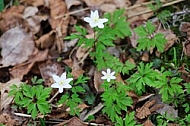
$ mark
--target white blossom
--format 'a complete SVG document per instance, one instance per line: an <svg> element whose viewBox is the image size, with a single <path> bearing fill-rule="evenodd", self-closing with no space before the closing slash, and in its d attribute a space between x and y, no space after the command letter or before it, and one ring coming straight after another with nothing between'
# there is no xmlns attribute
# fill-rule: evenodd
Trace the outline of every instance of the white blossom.
<svg viewBox="0 0 190 126"><path fill-rule="evenodd" d="M97 28L104 28L104 24L102 24L108 21L108 19L104 18L100 19L99 16L98 11L96 10L93 12L92 10L91 13L90 17L86 17L85 16L84 21L88 22L92 29L93 28L97 26L99 27Z"/></svg>
<svg viewBox="0 0 190 126"><path fill-rule="evenodd" d="M59 88L59 93L62 93L63 92L63 88L71 88L72 87L69 83L74 79L72 78L66 78L66 72L65 72L60 76L62 77L56 76L58 75L53 75L53 78L54 80L56 82L51 85L52 88Z"/></svg>
<svg viewBox="0 0 190 126"><path fill-rule="evenodd" d="M102 74L105 75L100 78L102 79L106 79L109 83L111 79L116 79L115 75L114 77L115 72L111 72L111 71L108 67L107 72L103 71L102 70Z"/></svg>

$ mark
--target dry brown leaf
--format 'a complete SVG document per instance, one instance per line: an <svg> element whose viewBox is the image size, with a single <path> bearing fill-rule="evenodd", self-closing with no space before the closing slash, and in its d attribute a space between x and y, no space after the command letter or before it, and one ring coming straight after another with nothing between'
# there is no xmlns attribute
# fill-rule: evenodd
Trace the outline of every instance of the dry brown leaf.
<svg viewBox="0 0 190 126"><path fill-rule="evenodd" d="M104 91L102 87L101 89L100 87L103 82L101 79L102 75L103 74L99 71L95 70L94 73L94 87L98 93L100 93Z"/></svg>
<svg viewBox="0 0 190 126"><path fill-rule="evenodd" d="M117 8L123 8L127 7L131 5L131 2L128 0L115 0L113 1Z"/></svg>
<svg viewBox="0 0 190 126"><path fill-rule="evenodd" d="M143 126L154 126L154 124L150 121L152 120L147 119L143 124Z"/></svg>
<svg viewBox="0 0 190 126"><path fill-rule="evenodd" d="M87 5L88 6L92 7L95 6L99 6L103 4L106 0L83 0Z"/></svg>
<svg viewBox="0 0 190 126"><path fill-rule="evenodd" d="M3 110L4 109L12 102L13 98L14 97L8 97L8 92L10 91L10 87L14 84L18 86L19 87L22 82L21 83L21 78L17 78L13 79L9 81L6 83L0 83L1 98L0 107L1 107L0 110Z"/></svg>
<svg viewBox="0 0 190 126"><path fill-rule="evenodd" d="M50 14L50 23L53 30L55 30L56 34L56 37L55 42L57 46L59 53L61 53L64 45L63 44L63 39L67 34L67 30L69 22L70 17L68 16L70 15L65 15L67 12L67 10L65 2L61 0L49 0Z"/></svg>
<svg viewBox="0 0 190 126"><path fill-rule="evenodd" d="M49 50L48 52L48 50L40 51L36 49L32 55L30 56L29 61L28 61L25 63L24 63L17 65L11 69L10 68L10 72L13 77L13 78L17 78L17 77L21 78L28 73L35 64L35 63L43 61L47 58Z"/></svg>
<svg viewBox="0 0 190 126"><path fill-rule="evenodd" d="M17 26L23 26L23 27L27 25L25 21L22 18L22 14L24 10L25 7L20 5L18 6L13 6L8 9L7 9L1 13L0 18L1 19L0 22L0 29L3 33L4 32L8 30Z"/></svg>
<svg viewBox="0 0 190 126"><path fill-rule="evenodd" d="M148 52L144 52L141 58L142 61L149 61L149 53Z"/></svg>
<svg viewBox="0 0 190 126"><path fill-rule="evenodd" d="M71 74L73 75L74 79L76 79L81 75L84 73L84 69L83 71L82 69L79 65L79 64L78 60L74 59L73 62L72 70Z"/></svg>
<svg viewBox="0 0 190 126"><path fill-rule="evenodd" d="M185 55L190 56L190 42L182 42L183 47L183 51Z"/></svg>
<svg viewBox="0 0 190 126"><path fill-rule="evenodd" d="M11 116L5 113L4 113L0 115L0 124L4 124L6 126L13 126L17 125L16 122L17 121L13 119L10 117Z"/></svg>
<svg viewBox="0 0 190 126"><path fill-rule="evenodd" d="M76 117L72 117L72 118L59 124L55 125L56 126L61 126L65 125L70 126L89 126Z"/></svg>
<svg viewBox="0 0 190 126"><path fill-rule="evenodd" d="M147 101L142 107L137 109L136 111L137 113L136 112L136 117L140 118L138 119L143 119L147 117L147 116L151 114L151 112L149 108L150 107L157 101L155 100L151 100L153 101Z"/></svg>
<svg viewBox="0 0 190 126"><path fill-rule="evenodd" d="M187 35L190 35L190 23L188 22L181 22L179 29L179 31L181 31L187 33Z"/></svg>
<svg viewBox="0 0 190 126"><path fill-rule="evenodd" d="M55 36L54 31L52 31L42 36L37 40L34 42L36 42L36 46L41 49L44 49L52 47L54 43Z"/></svg>
<svg viewBox="0 0 190 126"><path fill-rule="evenodd" d="M22 0L22 2L26 3L33 6L41 6L45 4L44 1L46 0Z"/></svg>
<svg viewBox="0 0 190 126"><path fill-rule="evenodd" d="M9 30L2 35L0 39L0 47L2 48L1 52L2 60L0 61L3 65L3 67L9 66L11 65L13 66L23 62L27 60L28 60L29 56L33 53L34 47L35 47L34 42L31 36L25 31L22 28L16 27Z"/></svg>

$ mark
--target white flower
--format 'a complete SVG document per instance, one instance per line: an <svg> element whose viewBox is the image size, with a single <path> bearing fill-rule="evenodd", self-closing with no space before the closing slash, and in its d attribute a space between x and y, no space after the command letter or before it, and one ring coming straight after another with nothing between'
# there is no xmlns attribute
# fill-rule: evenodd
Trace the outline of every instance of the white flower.
<svg viewBox="0 0 190 126"><path fill-rule="evenodd" d="M53 88L59 88L59 93L62 93L63 92L63 88L71 88L72 87L69 83L74 79L72 78L66 78L66 72L65 72L60 76L62 77L56 76L58 75L53 75L53 80L54 78L55 83L50 86Z"/></svg>
<svg viewBox="0 0 190 126"><path fill-rule="evenodd" d="M107 72L107 73L104 71L102 71L102 74L105 75L100 78L102 79L106 79L109 83L111 79L116 79L115 75L114 77L115 72L111 72L111 71L108 67Z"/></svg>
<svg viewBox="0 0 190 126"><path fill-rule="evenodd" d="M108 19L104 18L100 19L99 16L98 11L96 10L93 12L92 10L91 13L90 17L86 17L85 16L84 21L88 22L92 29L93 28L97 26L100 28L104 28L104 24L102 24L108 21Z"/></svg>

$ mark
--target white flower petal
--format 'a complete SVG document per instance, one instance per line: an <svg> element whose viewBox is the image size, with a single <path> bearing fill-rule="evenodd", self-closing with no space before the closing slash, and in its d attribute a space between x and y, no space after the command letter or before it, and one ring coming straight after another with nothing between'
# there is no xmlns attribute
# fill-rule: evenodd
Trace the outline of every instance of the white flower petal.
<svg viewBox="0 0 190 126"><path fill-rule="evenodd" d="M108 19L104 18L103 19L99 19L99 23L103 24L104 23L108 21Z"/></svg>
<svg viewBox="0 0 190 126"><path fill-rule="evenodd" d="M102 76L101 79L107 79L107 77L106 76Z"/></svg>
<svg viewBox="0 0 190 126"><path fill-rule="evenodd" d="M92 13L91 11L91 18L95 18L98 19L99 17L98 11L96 10Z"/></svg>
<svg viewBox="0 0 190 126"><path fill-rule="evenodd" d="M112 77L115 73L115 71L111 73L111 75Z"/></svg>
<svg viewBox="0 0 190 126"><path fill-rule="evenodd" d="M116 79L116 77L115 76L111 76L110 79Z"/></svg>
<svg viewBox="0 0 190 126"><path fill-rule="evenodd" d="M102 24L98 24L98 28L104 28L104 25Z"/></svg>
<svg viewBox="0 0 190 126"><path fill-rule="evenodd" d="M93 21L92 20L90 17L85 17L84 20L85 21L89 23Z"/></svg>
<svg viewBox="0 0 190 126"><path fill-rule="evenodd" d="M93 22L90 22L89 24L91 28L93 28L97 26L97 24Z"/></svg>
<svg viewBox="0 0 190 126"><path fill-rule="evenodd" d="M105 76L107 73L104 71L102 71L102 74Z"/></svg>
<svg viewBox="0 0 190 126"><path fill-rule="evenodd" d="M59 88L60 87L58 83L55 83L50 86L53 88Z"/></svg>
<svg viewBox="0 0 190 126"><path fill-rule="evenodd" d="M107 80L109 83L111 79L109 78L107 78Z"/></svg>
<svg viewBox="0 0 190 126"><path fill-rule="evenodd" d="M53 78L55 82L59 82L60 81L60 77L56 75L53 75Z"/></svg>
<svg viewBox="0 0 190 126"><path fill-rule="evenodd" d="M107 69L107 74L110 74L111 72L110 68Z"/></svg>
<svg viewBox="0 0 190 126"><path fill-rule="evenodd" d="M73 87L69 84L65 84L61 87L66 88L71 88Z"/></svg>
<svg viewBox="0 0 190 126"><path fill-rule="evenodd" d="M60 87L59 89L59 93L62 93L63 92L63 88Z"/></svg>
<svg viewBox="0 0 190 126"><path fill-rule="evenodd" d="M65 80L66 78L66 72L64 72L61 76L61 80Z"/></svg>
<svg viewBox="0 0 190 126"><path fill-rule="evenodd" d="M69 84L73 79L74 78L69 78L65 80L65 84Z"/></svg>

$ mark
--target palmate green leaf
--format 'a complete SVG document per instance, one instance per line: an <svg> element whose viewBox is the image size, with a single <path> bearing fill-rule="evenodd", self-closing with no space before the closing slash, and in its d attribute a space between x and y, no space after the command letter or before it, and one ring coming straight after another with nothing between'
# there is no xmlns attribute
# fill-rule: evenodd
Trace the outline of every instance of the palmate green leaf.
<svg viewBox="0 0 190 126"><path fill-rule="evenodd" d="M26 112L31 113L32 118L35 119L37 115L38 111L37 113L37 108L36 103L32 103L27 106L28 110L28 111Z"/></svg>
<svg viewBox="0 0 190 126"><path fill-rule="evenodd" d="M80 33L84 36L86 36L87 32L86 29L81 27L82 26L76 26L75 24L74 29L75 27L76 31Z"/></svg>
<svg viewBox="0 0 190 126"><path fill-rule="evenodd" d="M115 11L114 10L113 19L113 23L116 23L120 17L124 14L125 10L124 9L120 9Z"/></svg>
<svg viewBox="0 0 190 126"><path fill-rule="evenodd" d="M28 97L31 98L33 98L35 94L36 90L34 90L35 87L34 86L32 87L29 85L24 85L23 88L23 94Z"/></svg>
<svg viewBox="0 0 190 126"><path fill-rule="evenodd" d="M20 102L19 100L19 104L20 104L24 107L26 107L30 104L32 103L32 99L25 97L24 96Z"/></svg>
<svg viewBox="0 0 190 126"><path fill-rule="evenodd" d="M190 83L186 83L184 84L186 89L187 89L187 93L190 94Z"/></svg>
<svg viewBox="0 0 190 126"><path fill-rule="evenodd" d="M154 44L156 48L157 46L158 51L163 52L164 50L164 46L167 41L164 37L164 34L158 33L153 37L152 41Z"/></svg>
<svg viewBox="0 0 190 126"><path fill-rule="evenodd" d="M37 103L38 111L39 109L40 113L45 114L51 112L50 109L50 103L49 105L48 101L41 100L43 101L38 100Z"/></svg>
<svg viewBox="0 0 190 126"><path fill-rule="evenodd" d="M155 30L155 26L149 21L146 23L146 27L149 34L152 34Z"/></svg>
<svg viewBox="0 0 190 126"><path fill-rule="evenodd" d="M129 71L135 68L135 64L132 63L128 60L127 60L124 65L121 71L123 75L124 74L129 74Z"/></svg>
<svg viewBox="0 0 190 126"><path fill-rule="evenodd" d="M89 77L86 77L82 75L80 75L77 80L76 79L75 85L80 84L85 84L89 79Z"/></svg>
<svg viewBox="0 0 190 126"><path fill-rule="evenodd" d="M64 94L66 95L62 95L62 96L58 102L58 104L62 104L66 102L68 99L69 98L68 94Z"/></svg>
<svg viewBox="0 0 190 126"><path fill-rule="evenodd" d="M138 42L137 51L145 50L147 50L145 49L150 50L151 47L155 48L154 47L154 45L152 41L150 41L152 40L146 37L144 38L140 38L136 41Z"/></svg>
<svg viewBox="0 0 190 126"><path fill-rule="evenodd" d="M137 35L141 37L145 37L149 34L148 33L145 28L146 27L140 26L134 29L134 30Z"/></svg>
<svg viewBox="0 0 190 126"><path fill-rule="evenodd" d="M131 111L128 115L127 113L124 119L124 122L125 126L135 126L136 123L135 118L135 112L133 111L132 113Z"/></svg>

